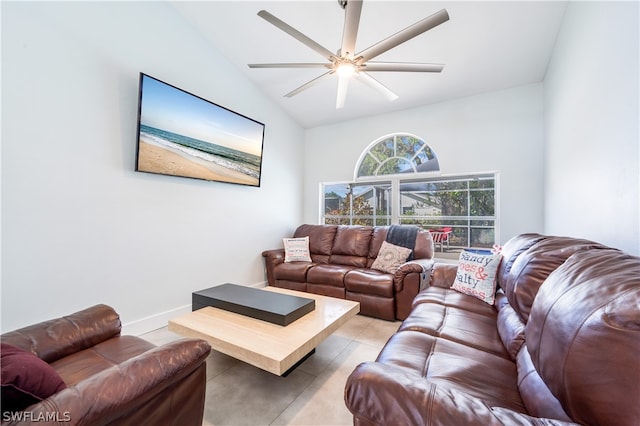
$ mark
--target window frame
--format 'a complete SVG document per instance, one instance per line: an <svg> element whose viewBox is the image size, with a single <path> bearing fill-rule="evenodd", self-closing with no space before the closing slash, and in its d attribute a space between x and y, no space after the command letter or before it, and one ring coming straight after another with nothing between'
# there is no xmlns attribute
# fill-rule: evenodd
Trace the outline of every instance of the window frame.
<svg viewBox="0 0 640 426"><path fill-rule="evenodd" d="M459 224L453 227L467 228L467 244L458 245L454 247L488 248L484 246L471 246L470 242L472 229L478 229L482 228L493 229L493 244L497 243L500 239L500 173L496 171L474 173L454 174L443 174L430 172L424 173L406 173L362 178L352 181L320 182L319 187L319 214L318 223L323 224L327 223L327 216L325 212L325 192L327 187L338 185L371 186L390 184L390 199L391 213L384 216L390 218L386 224L395 224L406 223L409 216L402 214L401 195L400 187L402 183L414 182L444 182L463 181L467 182L479 179L493 179L494 203L494 216L472 216L468 210L466 216L430 216L441 218L441 220L462 221L468 221L465 226ZM472 221L493 221L493 226L487 225L473 225ZM376 217L375 208L372 218L375 222L382 217ZM348 223L353 224L353 214ZM476 189L467 189L468 193ZM468 197L467 204L471 202Z"/></svg>

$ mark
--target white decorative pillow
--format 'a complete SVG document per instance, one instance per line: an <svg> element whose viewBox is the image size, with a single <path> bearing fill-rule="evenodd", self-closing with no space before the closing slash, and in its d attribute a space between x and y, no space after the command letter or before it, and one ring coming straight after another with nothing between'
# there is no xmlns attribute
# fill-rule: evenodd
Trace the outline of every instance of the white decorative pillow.
<svg viewBox="0 0 640 426"><path fill-rule="evenodd" d="M460 255L456 278L452 287L456 291L473 296L491 305L495 303L496 281L496 275L502 256L499 254L493 254L489 251L479 251L463 250Z"/></svg>
<svg viewBox="0 0 640 426"><path fill-rule="evenodd" d="M376 258L371 266L372 269L374 269L389 273L394 274L402 264L406 262L412 251L411 249L390 244L384 240L376 257Z"/></svg>
<svg viewBox="0 0 640 426"><path fill-rule="evenodd" d="M309 247L309 236L299 238L283 238L284 249L285 251L285 262L311 262Z"/></svg>

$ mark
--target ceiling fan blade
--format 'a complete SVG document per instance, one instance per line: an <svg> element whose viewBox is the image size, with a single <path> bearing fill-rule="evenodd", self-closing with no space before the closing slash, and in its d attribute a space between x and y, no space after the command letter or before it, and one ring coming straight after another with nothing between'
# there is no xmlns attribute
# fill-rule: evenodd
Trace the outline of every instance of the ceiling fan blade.
<svg viewBox="0 0 640 426"><path fill-rule="evenodd" d="M333 73L331 72L333 71L329 71L325 73L306 83L290 92L283 96L288 97L292 97L305 90L319 82L321 79Z"/></svg>
<svg viewBox="0 0 640 426"><path fill-rule="evenodd" d="M268 63L264 64L247 64L251 68L331 68L331 64L319 63Z"/></svg>
<svg viewBox="0 0 640 426"><path fill-rule="evenodd" d="M389 101L393 101L397 99L399 95L397 95L377 80L375 79L365 72L360 72L355 75L360 79L360 80L376 90L377 90L386 97Z"/></svg>
<svg viewBox="0 0 640 426"><path fill-rule="evenodd" d="M340 52L340 56L351 59L354 57L356 40L362 8L362 0L348 0L347 3L345 13L345 18L342 43Z"/></svg>
<svg viewBox="0 0 640 426"><path fill-rule="evenodd" d="M265 10L261 10L258 14L259 16L296 39L321 55L330 61L335 55L330 51L313 40Z"/></svg>
<svg viewBox="0 0 640 426"><path fill-rule="evenodd" d="M361 66L363 71L384 71L415 72L440 72L444 69L444 64L416 63L386 62L368 62Z"/></svg>
<svg viewBox="0 0 640 426"><path fill-rule="evenodd" d="M348 85L349 81L349 77L343 76L339 76L338 85L336 105L337 109L343 108L345 103Z"/></svg>
<svg viewBox="0 0 640 426"><path fill-rule="evenodd" d="M356 56L362 57L361 62L366 62L383 53L441 24L449 20L449 16L446 10L444 9L439 11L381 41L359 53Z"/></svg>

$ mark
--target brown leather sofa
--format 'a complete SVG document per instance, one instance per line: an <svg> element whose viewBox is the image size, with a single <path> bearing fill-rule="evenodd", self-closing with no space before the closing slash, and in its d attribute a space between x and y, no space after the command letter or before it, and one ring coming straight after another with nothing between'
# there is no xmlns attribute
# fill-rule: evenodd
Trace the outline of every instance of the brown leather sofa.
<svg viewBox="0 0 640 426"><path fill-rule="evenodd" d="M283 249L267 250L262 253L265 259L268 285L356 301L360 302L360 313L366 315L388 320L404 319L409 313L412 301L420 289L421 279L425 277L433 264L433 241L428 231L418 231L413 252L413 260L404 264L393 274L371 269L382 244L386 240L389 227L350 226L342 225L315 225L305 224L298 227L294 234L295 238L309 236L309 246L312 262L284 262L285 256Z"/></svg>
<svg viewBox="0 0 640 426"><path fill-rule="evenodd" d="M640 424L640 259L615 249L581 239L526 234L514 238L505 245L497 279L500 289L494 306L450 289L456 273L456 265L435 264L430 285L416 297L411 313L383 348L376 361L359 364L346 382L345 400L356 425L553 425L567 424L631 426Z"/></svg>
<svg viewBox="0 0 640 426"><path fill-rule="evenodd" d="M66 388L35 404L27 407L23 412L3 413L3 424L55 424L76 425L202 425L206 379L206 360L211 348L206 341L194 339L183 339L158 347L138 337L120 335L121 325L118 314L109 306L98 305L65 317L47 321L1 335L2 346L7 344L34 354L52 367L63 380Z"/></svg>

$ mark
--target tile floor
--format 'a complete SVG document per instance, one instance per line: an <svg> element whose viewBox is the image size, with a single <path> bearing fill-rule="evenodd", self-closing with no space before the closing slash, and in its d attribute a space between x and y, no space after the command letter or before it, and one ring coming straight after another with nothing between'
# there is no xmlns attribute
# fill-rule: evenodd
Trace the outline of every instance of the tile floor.
<svg viewBox="0 0 640 426"><path fill-rule="evenodd" d="M352 417L344 403L344 387L348 376L359 363L374 360L388 339L399 328L400 322L391 322L358 315L349 321L317 347L315 353L286 377L279 377L215 351L207 358L207 378L206 399L203 426L233 425L321 425L325 426L352 425ZM165 328L139 336L157 345L181 338Z"/></svg>

